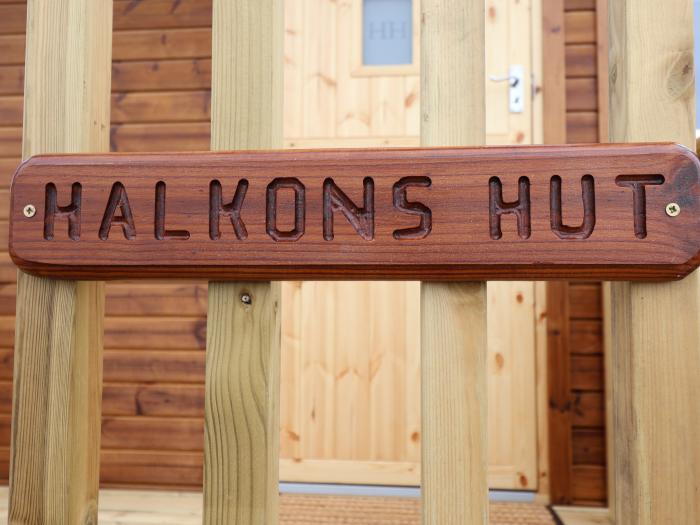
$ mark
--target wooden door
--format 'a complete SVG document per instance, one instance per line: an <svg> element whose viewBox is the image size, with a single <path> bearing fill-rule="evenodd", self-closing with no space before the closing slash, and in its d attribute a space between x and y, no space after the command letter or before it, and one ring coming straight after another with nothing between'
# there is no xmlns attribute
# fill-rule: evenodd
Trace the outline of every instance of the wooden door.
<svg viewBox="0 0 700 525"><path fill-rule="evenodd" d="M362 483L417 485L420 479L420 339L419 282L294 282L283 285L283 306L281 479L287 481ZM285 139L287 147L417 146L419 139L420 106L416 23L413 24L414 63L400 66L362 66L362 0L286 0L285 95ZM535 295L533 283L493 283L489 285L489 472L491 488L532 489L537 488L537 418L535 398ZM486 7L487 39L487 73L496 78L507 74L511 65L521 65L526 70L524 92L531 93L532 52L531 6L536 0L488 0ZM487 130L489 144L531 143L533 139L533 110L528 96L522 113L510 113L508 83L485 80L487 97ZM418 20L418 5L413 4L414 21ZM359 202L359 193L348 195Z"/></svg>

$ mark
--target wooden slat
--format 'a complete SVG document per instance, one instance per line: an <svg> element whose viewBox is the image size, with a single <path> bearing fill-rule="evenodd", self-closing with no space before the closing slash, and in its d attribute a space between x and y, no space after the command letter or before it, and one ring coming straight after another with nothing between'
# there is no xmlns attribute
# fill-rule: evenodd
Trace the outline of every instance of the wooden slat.
<svg viewBox="0 0 700 525"><path fill-rule="evenodd" d="M204 431L204 421L200 418L164 417L149 417L107 416L102 418L102 449L155 450L186 451L202 451L205 442Z"/></svg>
<svg viewBox="0 0 700 525"><path fill-rule="evenodd" d="M487 410L486 283L421 284L421 298L422 521L423 525L462 524L486 524L488 520L487 454L486 445ZM485 141L485 20L484 3L480 0L422 0L421 5L421 146L483 145Z"/></svg>
<svg viewBox="0 0 700 525"><path fill-rule="evenodd" d="M608 36L609 14L608 4L610 0L597 0L596 13L597 51L597 69L598 85L597 89L599 124L599 142L604 143L609 142L609 82L605 80L610 78L609 71L609 40Z"/></svg>
<svg viewBox="0 0 700 525"><path fill-rule="evenodd" d="M9 224L5 221L0 221L0 247L0 251L5 251L9 241ZM14 300L10 302L14 302Z"/></svg>
<svg viewBox="0 0 700 525"><path fill-rule="evenodd" d="M196 89L209 89L211 85L211 59L195 59L171 60L150 60L127 62L114 62L112 68L112 92L152 91ZM11 90L15 84L11 81L11 77L6 80L7 84L5 89L2 69L0 67L0 94L3 89Z"/></svg>
<svg viewBox="0 0 700 525"><path fill-rule="evenodd" d="M45 280L20 274L18 284L13 421L9 506L9 523L96 522L99 478L100 421L100 394L102 375L102 319L104 308L103 284ZM27 17L28 34L26 80L28 99L25 109L23 157L50 151L59 152L104 151L108 149L110 51L111 47L112 7L110 0L63 0L52 2L33 2Z"/></svg>
<svg viewBox="0 0 700 525"><path fill-rule="evenodd" d="M202 151L208 149L210 142L210 125L205 122L199 123L147 124L128 124L111 126L111 146L113 151L141 152L152 151ZM0 128L0 153L3 149L2 136L2 131Z"/></svg>
<svg viewBox="0 0 700 525"><path fill-rule="evenodd" d="M203 452L168 451L110 450L103 450L101 454L101 483L105 486L133 486L133 480L138 480L141 484L149 486L196 489L201 490L203 474L202 466L203 462Z"/></svg>
<svg viewBox="0 0 700 525"><path fill-rule="evenodd" d="M156 416L197 417L204 418L204 385L153 385L131 384L112 384L105 382L102 399L104 416ZM0 412L2 409L2 387L0 383Z"/></svg>
<svg viewBox="0 0 700 525"><path fill-rule="evenodd" d="M24 88L24 68L20 65L2 65L0 68L0 95L22 95Z"/></svg>
<svg viewBox="0 0 700 525"><path fill-rule="evenodd" d="M25 35L0 35L0 56L2 56L2 63L5 65L20 65L24 64L25 56Z"/></svg>
<svg viewBox="0 0 700 525"><path fill-rule="evenodd" d="M662 523L694 523L700 513L700 453L697 437L700 433L700 330L700 274L696 272L681 282L665 284L612 284L611 291L612 362L611 369L614 450L611 459L615 479L613 521L619 525L648 525ZM610 71L617 71L610 88L610 141L619 142L670 139L693 149L695 145L695 108L693 3L685 0L668 0L661 5L656 2L633 0L610 1Z"/></svg>
<svg viewBox="0 0 700 525"><path fill-rule="evenodd" d="M113 50L113 57L114 61L135 60L177 59L192 58L211 58L211 28L196 28L191 29L138 30L132 31L119 31L114 33ZM7 42L6 46L17 46L17 42ZM3 47L3 40L0 36L0 51ZM16 49L12 47L13 56L17 56Z"/></svg>
<svg viewBox="0 0 700 525"><path fill-rule="evenodd" d="M11 382L1 381L0 384L0 413L7 415L11 414L12 406L11 399L12 401L12 386Z"/></svg>
<svg viewBox="0 0 700 525"><path fill-rule="evenodd" d="M16 282L17 276L17 270L12 262L8 253L0 251L0 282L5 283L12 283ZM11 345L13 343L7 343Z"/></svg>
<svg viewBox="0 0 700 525"><path fill-rule="evenodd" d="M551 445L548 451L549 463L550 498L554 504L567 504L571 502L571 420L572 422L570 375L569 329L570 317L569 284L565 282L553 282L547 284L547 368L548 402L548 440Z"/></svg>
<svg viewBox="0 0 700 525"><path fill-rule="evenodd" d="M570 311L572 319L587 320L597 320L602 318L602 286L598 283L575 283L569 288L571 302Z"/></svg>
<svg viewBox="0 0 700 525"><path fill-rule="evenodd" d="M21 161L19 157L15 158L9 157L4 158L0 158L0 188L9 188L12 176Z"/></svg>
<svg viewBox="0 0 700 525"><path fill-rule="evenodd" d="M16 284L10 284L0 283L0 316L13 316L15 312L16 288ZM9 344L4 346L10 346Z"/></svg>
<svg viewBox="0 0 700 525"><path fill-rule="evenodd" d="M589 504L606 500L606 487L607 485L605 471L605 467L601 466L588 466L578 465L573 467L572 494L574 503L582 505Z"/></svg>
<svg viewBox="0 0 700 525"><path fill-rule="evenodd" d="M589 111L594 112L598 109L597 88L597 78L569 78L566 82L567 111Z"/></svg>
<svg viewBox="0 0 700 525"><path fill-rule="evenodd" d="M566 131L566 77L564 23L564 0L543 0L542 6L543 20L543 48L546 52L547 59L543 60L542 67L544 92L543 105L544 141L549 144L563 144L567 142Z"/></svg>
<svg viewBox="0 0 700 525"><path fill-rule="evenodd" d="M595 143L598 139L598 116L596 112L575 112L566 114L567 132L567 141L572 144L581 143Z"/></svg>
<svg viewBox="0 0 700 525"><path fill-rule="evenodd" d="M2 226L5 222L9 220L10 195L10 191L7 189L0 189L0 226ZM0 245L0 250L4 250L6 245Z"/></svg>
<svg viewBox="0 0 700 525"><path fill-rule="evenodd" d="M595 10L596 6L596 0L565 0L565 8L567 11L580 10Z"/></svg>
<svg viewBox="0 0 700 525"><path fill-rule="evenodd" d="M567 78L591 78L597 76L597 49L595 45L591 44L572 44L565 46L566 64L566 74Z"/></svg>
<svg viewBox="0 0 700 525"><path fill-rule="evenodd" d="M205 409L204 520L205 525L260 525L276 523L278 514L280 396L281 288L279 283L237 283L210 283L209 292ZM224 0L214 0L212 75L212 149L269 149L281 147L283 142L284 54L284 3L278 0L243 0L234 4Z"/></svg>
<svg viewBox="0 0 700 525"><path fill-rule="evenodd" d="M574 429L572 435L573 465L596 465L605 466L606 462L605 431L602 429Z"/></svg>
<svg viewBox="0 0 700 525"><path fill-rule="evenodd" d="M104 380L110 382L128 382L143 383L166 382L191 384L204 383L205 375L205 354L200 351L152 351L144 349L140 350L128 350L104 351ZM3 354L0 352L0 365L2 364Z"/></svg>
<svg viewBox="0 0 700 525"><path fill-rule="evenodd" d="M22 151L22 127L0 127L0 157L10 157L15 158L20 156Z"/></svg>
<svg viewBox="0 0 700 525"><path fill-rule="evenodd" d="M211 27L212 19L212 5L211 0L149 0L145 1L121 0L114 0L114 28L117 30L143 28L196 27Z"/></svg>
<svg viewBox="0 0 700 525"><path fill-rule="evenodd" d="M572 354L600 354L603 350L602 322L594 320L572 320L570 323L570 346Z"/></svg>
<svg viewBox="0 0 700 525"><path fill-rule="evenodd" d="M105 332L104 343L106 348L115 349L177 349L190 350L205 347L206 335L206 320L198 318L161 318L156 321L147 317L112 317L105 320Z"/></svg>
<svg viewBox="0 0 700 525"><path fill-rule="evenodd" d="M0 122L5 126L22 126L23 110L23 96L6 96L4 97L0 97Z"/></svg>
<svg viewBox="0 0 700 525"><path fill-rule="evenodd" d="M168 122L184 122L191 121L208 123L210 116L210 91L183 91L144 93L117 93L112 95L111 118L113 124L125 123ZM4 114L3 109L2 99L0 99L0 115Z"/></svg>
<svg viewBox="0 0 700 525"><path fill-rule="evenodd" d="M141 349L143 350L108 350L104 352L104 382L120 383L148 384L162 382L181 384L204 384L205 374L205 354L200 351L170 351ZM11 348L0 348L0 380L12 380L13 352ZM10 320L9 329L14 329ZM0 320L0 326L4 325Z"/></svg>
<svg viewBox="0 0 700 525"><path fill-rule="evenodd" d="M106 316L125 316L146 315L155 317L160 316L206 316L207 308L207 287L203 284L177 283L157 284L111 283L106 286Z"/></svg>
<svg viewBox="0 0 700 525"><path fill-rule="evenodd" d="M574 427L581 427L590 428L595 427L602 428L605 424L605 401L603 393L599 392L581 392L573 394L572 423Z"/></svg>
<svg viewBox="0 0 700 525"><path fill-rule="evenodd" d="M23 34L25 31L25 26L27 19L26 3L5 5L0 4L0 34Z"/></svg>
<svg viewBox="0 0 700 525"><path fill-rule="evenodd" d="M571 388L575 390L598 391L602 391L602 387L604 382L603 373L603 355L587 355L583 356L577 355L571 355Z"/></svg>
<svg viewBox="0 0 700 525"><path fill-rule="evenodd" d="M204 27L211 27L211 0L149 0L145 1L121 0L114 0L113 25L116 30L149 28ZM26 18L26 3L21 3L12 5L0 5L0 34L24 33Z"/></svg>
<svg viewBox="0 0 700 525"><path fill-rule="evenodd" d="M12 379L13 355L13 350L9 348L0 348L0 379L3 380L8 380L8 381Z"/></svg>
<svg viewBox="0 0 700 525"><path fill-rule="evenodd" d="M572 11L565 13L565 39L567 44L596 44L596 20L595 11Z"/></svg>

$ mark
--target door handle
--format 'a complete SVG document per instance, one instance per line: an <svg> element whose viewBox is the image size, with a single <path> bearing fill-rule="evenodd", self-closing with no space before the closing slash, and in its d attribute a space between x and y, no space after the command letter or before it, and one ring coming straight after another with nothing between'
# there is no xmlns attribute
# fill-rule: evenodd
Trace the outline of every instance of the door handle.
<svg viewBox="0 0 700 525"><path fill-rule="evenodd" d="M524 71L524 67L521 65L512 65L509 69L509 74L506 76L490 76L489 79L494 82L509 82L509 109L511 113L523 113L525 108Z"/></svg>

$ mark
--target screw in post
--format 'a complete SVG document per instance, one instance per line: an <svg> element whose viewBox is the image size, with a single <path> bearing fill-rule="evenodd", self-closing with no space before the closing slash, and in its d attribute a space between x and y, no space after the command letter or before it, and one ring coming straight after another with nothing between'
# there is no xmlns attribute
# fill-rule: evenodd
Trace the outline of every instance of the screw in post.
<svg viewBox="0 0 700 525"><path fill-rule="evenodd" d="M666 205L666 214L671 217L675 217L679 215L681 210L680 206L676 203L673 202Z"/></svg>
<svg viewBox="0 0 700 525"><path fill-rule="evenodd" d="M250 294L248 293L242 293L240 297L241 302L245 305L251 305L252 303L252 298Z"/></svg>
<svg viewBox="0 0 700 525"><path fill-rule="evenodd" d="M24 207L23 212L24 216L28 218L32 218L36 213L36 208L33 204L29 204Z"/></svg>

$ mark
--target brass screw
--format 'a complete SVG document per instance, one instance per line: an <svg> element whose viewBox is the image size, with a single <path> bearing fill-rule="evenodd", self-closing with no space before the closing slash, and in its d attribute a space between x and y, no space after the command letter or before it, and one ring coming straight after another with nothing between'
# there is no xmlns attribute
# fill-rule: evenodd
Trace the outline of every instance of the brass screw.
<svg viewBox="0 0 700 525"><path fill-rule="evenodd" d="M679 215L681 210L680 206L676 203L673 202L666 205L666 212L668 216L673 217L675 217Z"/></svg>
<svg viewBox="0 0 700 525"><path fill-rule="evenodd" d="M251 305L252 303L252 299L251 295L247 293L243 293L240 297L241 302L246 305Z"/></svg>
<svg viewBox="0 0 700 525"><path fill-rule="evenodd" d="M36 213L36 209L34 205L30 204L29 204L24 207L23 212L24 216L28 218L30 218L34 217Z"/></svg>

